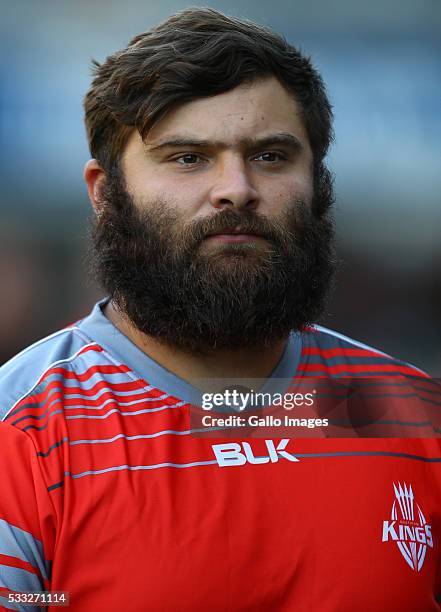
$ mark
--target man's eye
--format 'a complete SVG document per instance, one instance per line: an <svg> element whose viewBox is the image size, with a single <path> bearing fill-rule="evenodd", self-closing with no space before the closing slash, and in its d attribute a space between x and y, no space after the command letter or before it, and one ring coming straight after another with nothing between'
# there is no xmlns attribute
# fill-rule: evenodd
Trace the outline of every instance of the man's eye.
<svg viewBox="0 0 441 612"><path fill-rule="evenodd" d="M202 159L199 155L188 153L175 158L174 157L174 161L177 161L179 164L184 165L192 165L196 164L202 160Z"/></svg>
<svg viewBox="0 0 441 612"><path fill-rule="evenodd" d="M262 153L255 157L256 161L260 159L265 162L277 162L286 160L286 156L281 153L269 151L267 152Z"/></svg>

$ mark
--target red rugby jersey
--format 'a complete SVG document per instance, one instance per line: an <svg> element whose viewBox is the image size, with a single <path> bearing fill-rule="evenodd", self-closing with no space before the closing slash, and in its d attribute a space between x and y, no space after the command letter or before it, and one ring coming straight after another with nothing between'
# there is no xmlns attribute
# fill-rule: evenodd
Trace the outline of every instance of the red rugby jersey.
<svg viewBox="0 0 441 612"><path fill-rule="evenodd" d="M356 608L375 612L440 610L441 454L438 438L368 439L318 439L209 438L192 436L189 414L191 387L147 357L105 318L98 303L88 318L33 345L0 369L0 594L0 609L32 609L8 603L8 593L45 590L70 592L70 611L238 611L353 612ZM271 376L280 378L318 376L393 377L397 382L390 394L405 403L409 396L407 381L411 380L413 399L437 410L441 405L438 386L417 369L319 326L292 335L283 358Z"/></svg>

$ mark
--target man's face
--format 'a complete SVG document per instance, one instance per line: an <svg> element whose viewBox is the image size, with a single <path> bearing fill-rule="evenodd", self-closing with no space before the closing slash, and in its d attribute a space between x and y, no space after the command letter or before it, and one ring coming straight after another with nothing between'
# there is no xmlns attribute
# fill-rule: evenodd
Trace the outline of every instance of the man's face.
<svg viewBox="0 0 441 612"><path fill-rule="evenodd" d="M95 229L95 262L104 285L118 305L141 331L186 351L203 353L216 348L230 349L271 344L314 318L322 305L331 271L331 251L332 225L326 218L318 219L312 214L313 192L313 156L298 105L274 77L236 88L226 93L189 102L170 112L152 129L144 143L136 130L131 136L121 160L122 179L109 180L104 191L104 212Z"/></svg>
<svg viewBox="0 0 441 612"><path fill-rule="evenodd" d="M223 94L190 102L169 113L151 132L144 144L136 131L132 134L122 158L122 166L128 189L140 211L161 200L180 215L181 228L192 222L205 220L226 209L251 210L271 220L285 214L292 200L299 199L309 205L312 197L312 153L297 103L273 77L247 85L243 85ZM217 250L226 242L222 239L212 239L204 244L203 248ZM255 241L262 248L262 240Z"/></svg>

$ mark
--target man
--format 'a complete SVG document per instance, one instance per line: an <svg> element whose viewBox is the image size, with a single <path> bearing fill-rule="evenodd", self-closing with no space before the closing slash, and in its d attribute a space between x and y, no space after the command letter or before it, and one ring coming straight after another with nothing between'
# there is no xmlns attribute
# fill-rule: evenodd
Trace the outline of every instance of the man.
<svg viewBox="0 0 441 612"><path fill-rule="evenodd" d="M441 586L439 568L440 447L437 439L358 438L328 439L323 418L316 437L258 436L207 429L209 436L196 436L201 380L298 380L307 387L312 378L375 377L390 401L436 405L435 386L420 370L314 324L323 309L333 271L332 186L324 161L332 136L331 109L322 81L308 59L272 31L209 9L188 9L138 37L99 66L85 101L86 125L93 159L86 164L85 179L96 216L93 233L93 263L107 296L88 317L30 347L1 368L1 427L0 576L4 609L17 609L13 592L68 591L71 610L266 610L324 611L437 610Z"/></svg>

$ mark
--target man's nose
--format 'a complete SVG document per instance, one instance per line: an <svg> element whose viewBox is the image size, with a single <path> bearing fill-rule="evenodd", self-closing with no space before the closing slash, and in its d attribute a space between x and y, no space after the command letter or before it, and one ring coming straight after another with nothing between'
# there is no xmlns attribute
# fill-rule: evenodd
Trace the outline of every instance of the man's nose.
<svg viewBox="0 0 441 612"><path fill-rule="evenodd" d="M258 194L256 189L253 185L248 174L245 161L241 158L235 157L236 158L223 161L219 166L214 185L210 193L210 202L213 207L218 208L233 207L238 209L243 208L256 208L258 203Z"/></svg>

